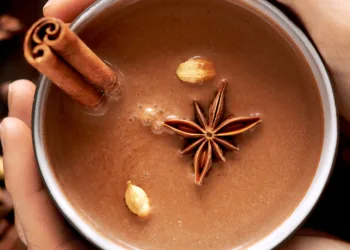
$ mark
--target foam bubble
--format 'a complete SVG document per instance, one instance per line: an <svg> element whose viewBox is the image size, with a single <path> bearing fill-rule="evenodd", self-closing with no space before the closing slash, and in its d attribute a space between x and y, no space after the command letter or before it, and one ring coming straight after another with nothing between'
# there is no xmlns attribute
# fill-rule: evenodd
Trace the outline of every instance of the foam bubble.
<svg viewBox="0 0 350 250"><path fill-rule="evenodd" d="M162 121L155 121L152 126L152 129L151 129L153 133L158 135L163 133L164 132L164 128L163 123Z"/></svg>
<svg viewBox="0 0 350 250"><path fill-rule="evenodd" d="M81 109L79 110L85 114L93 116L101 116L105 115L108 109L108 105L106 105L106 102L108 101L102 101L97 107L93 108L84 107Z"/></svg>
<svg viewBox="0 0 350 250"><path fill-rule="evenodd" d="M156 119L157 112L152 108L147 108L143 110L140 115L140 120L142 124L142 125L147 126L151 126Z"/></svg>

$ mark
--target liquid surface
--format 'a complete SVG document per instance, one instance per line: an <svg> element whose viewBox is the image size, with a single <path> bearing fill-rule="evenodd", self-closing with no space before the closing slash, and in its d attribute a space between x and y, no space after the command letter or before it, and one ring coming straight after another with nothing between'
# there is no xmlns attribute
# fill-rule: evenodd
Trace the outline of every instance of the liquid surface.
<svg viewBox="0 0 350 250"><path fill-rule="evenodd" d="M82 108L54 87L50 90L45 117L45 140L53 170L62 189L70 202L86 221L102 234L119 244L146 249L227 249L247 246L261 239L273 230L290 215L302 199L314 176L320 156L323 139L323 118L320 100L313 76L300 53L278 28L267 20L240 6L225 1L211 0L148 0L125 6L119 2L105 14L92 19L80 35L97 54L123 72L123 94L119 101L110 102L105 114L101 116L92 116L84 113ZM179 151L184 145L184 140L174 134L164 133L158 126L148 127L146 121L140 121L140 114L147 108L159 110L158 122L168 115L194 120L193 99L197 100L206 113L218 89L222 78L228 79L226 94L225 115L245 116L260 113L264 122L256 129L236 138L240 151L236 153L225 153L226 164L215 162L202 187L194 186L193 179L192 155L180 156ZM210 58L215 64L218 74L215 80L199 86L183 83L177 79L175 72L180 63L194 56L204 56ZM131 214L124 202L124 194L128 180L143 188L149 196L152 208L152 216L144 222Z"/></svg>

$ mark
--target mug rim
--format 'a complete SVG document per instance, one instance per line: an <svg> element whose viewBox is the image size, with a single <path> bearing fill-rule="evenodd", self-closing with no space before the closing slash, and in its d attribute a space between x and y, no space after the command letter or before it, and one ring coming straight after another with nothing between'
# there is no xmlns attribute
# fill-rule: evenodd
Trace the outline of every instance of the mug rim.
<svg viewBox="0 0 350 250"><path fill-rule="evenodd" d="M241 247L252 250L269 249L273 249L282 243L298 229L305 220L317 203L322 193L331 174L336 153L338 138L338 121L335 101L330 79L326 68L316 49L307 37L285 14L272 4L266 1L260 0L242 0L243 2L256 9L274 21L290 38L301 51L313 73L320 93L323 111L324 127L324 132L322 150L316 172L308 189L299 204L289 216L273 231L260 240L250 245ZM43 122L42 116L49 88L51 84L49 80L42 74L36 91L33 105L32 122L32 131L34 152L44 183L56 206L71 225L86 239L94 245L102 249L124 249L122 246L104 236L86 222L76 211L63 193L51 169L49 161L47 158L43 140L42 126ZM123 0L98 0L84 11L71 25L72 31L78 31L88 19L112 5ZM124 242L120 242L126 247L133 248L133 247ZM139 0L130 0L130 2L135 2ZM222 0L225 1L235 1L233 0Z"/></svg>

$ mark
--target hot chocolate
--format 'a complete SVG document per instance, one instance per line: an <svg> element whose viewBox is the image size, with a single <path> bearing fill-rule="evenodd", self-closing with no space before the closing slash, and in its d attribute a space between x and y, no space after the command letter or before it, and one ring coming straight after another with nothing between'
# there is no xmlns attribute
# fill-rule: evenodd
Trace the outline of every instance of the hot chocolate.
<svg viewBox="0 0 350 250"><path fill-rule="evenodd" d="M323 138L323 116L319 95L312 72L301 53L284 32L264 16L236 1L200 0L156 0L128 1L116 1L114 7L95 18L79 34L92 50L122 74L122 93L120 99L109 101L103 113L92 114L55 87L51 88L45 112L45 141L52 169L63 191L72 205L88 223L103 235L124 247L136 247L146 249L215 249L245 247L261 239L281 224L293 211L302 199L314 176L319 160ZM225 152L225 164L215 159L201 186L194 184L193 159L191 155L180 155L178 151L186 145L185 141L162 126L168 116L195 121L194 100L202 107L207 118L210 105L220 87L222 78L227 80L225 95L225 116L260 116L263 122L252 131L235 137L235 144L241 149L237 152ZM201 84L192 84L180 81L175 72L181 63L196 56L208 57L216 67L216 78ZM151 216L146 219L140 219L129 211L123 200L128 180L144 189L150 200Z"/></svg>

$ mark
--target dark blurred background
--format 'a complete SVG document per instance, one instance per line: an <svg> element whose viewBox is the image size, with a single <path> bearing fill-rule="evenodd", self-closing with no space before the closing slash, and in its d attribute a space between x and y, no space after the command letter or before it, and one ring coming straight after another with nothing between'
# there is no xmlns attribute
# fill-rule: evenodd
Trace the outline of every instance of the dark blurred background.
<svg viewBox="0 0 350 250"><path fill-rule="evenodd" d="M38 75L36 71L27 64L23 58L22 45L25 29L31 25L42 13L42 7L45 1L43 0L0 0L0 15L9 15L18 18L24 27L22 32L8 39L0 40L0 84L17 79L27 78L28 79L35 80ZM0 116L3 117L7 113L7 108L4 102L1 102L0 107Z"/></svg>
<svg viewBox="0 0 350 250"><path fill-rule="evenodd" d="M349 166L350 162L350 131L350 125L341 119L341 125L342 131L340 135L339 152L333 173L322 197L311 215L303 226L322 231L333 235L348 241L350 241L350 230L347 229L350 224L350 204L347 200L347 191L350 190L350 170ZM42 15L42 7L46 1L44 0L0 0L0 16L6 14L18 18L24 27L23 31L6 40L0 40L0 120L7 115L6 87L8 83L17 79L29 79L36 83L38 77L38 73L26 63L23 57L22 45L26 28L27 28ZM0 249L20 249L18 248L2 248L1 241L4 241L6 235L2 234L1 229L1 220L0 223ZM13 213L6 214L6 219L9 224L13 223ZM284 11L296 22L301 25L295 17L280 5L279 7ZM0 193L0 210L3 202L1 192ZM0 181L0 186L4 187L4 183ZM2 219L0 212L0 220Z"/></svg>

